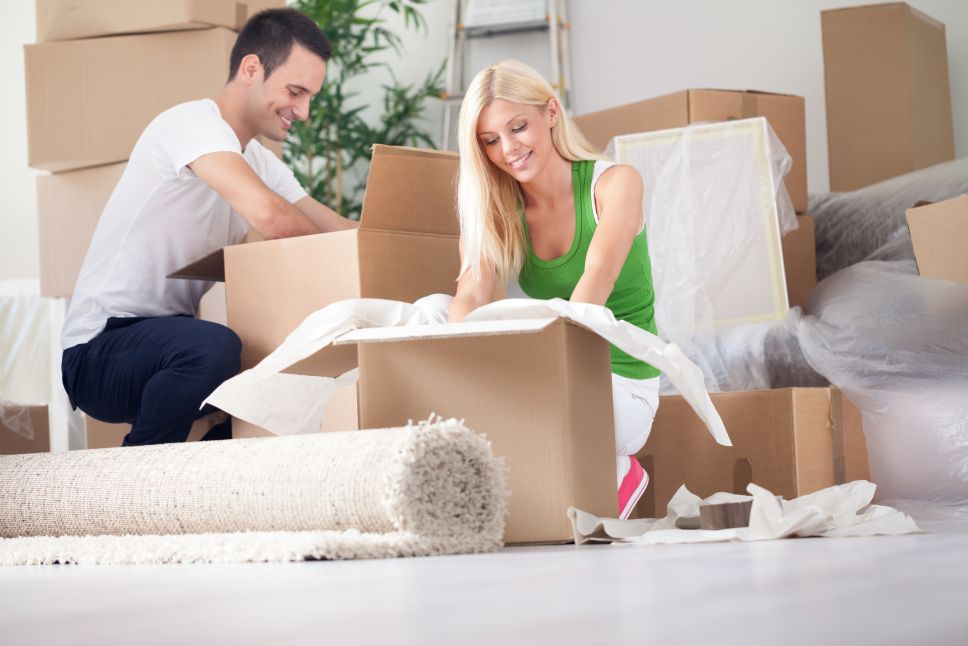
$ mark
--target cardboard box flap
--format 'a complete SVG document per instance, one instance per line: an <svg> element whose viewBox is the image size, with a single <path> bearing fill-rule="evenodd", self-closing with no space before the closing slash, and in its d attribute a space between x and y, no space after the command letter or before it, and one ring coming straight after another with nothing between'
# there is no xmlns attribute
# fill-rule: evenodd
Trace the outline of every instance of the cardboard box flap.
<svg viewBox="0 0 968 646"><path fill-rule="evenodd" d="M534 333L542 331L561 318L549 318L432 324L413 326L403 326L368 328L356 330L343 335L333 342L338 345L430 339L485 336Z"/></svg>
<svg viewBox="0 0 968 646"><path fill-rule="evenodd" d="M361 215L361 230L385 230L459 237L459 226L456 205L456 184L459 158L456 153L424 149L390 146L378 144L374 146ZM447 191L440 187L451 187Z"/></svg>
<svg viewBox="0 0 968 646"><path fill-rule="evenodd" d="M205 280L220 282L225 281L224 256L224 249L221 248L167 275L167 278Z"/></svg>
<svg viewBox="0 0 968 646"><path fill-rule="evenodd" d="M745 89L704 88L694 88L687 91L692 92L700 91L705 92L712 92L735 93L757 95L776 96L785 97L802 98L798 95L787 93L769 91L749 88Z"/></svg>

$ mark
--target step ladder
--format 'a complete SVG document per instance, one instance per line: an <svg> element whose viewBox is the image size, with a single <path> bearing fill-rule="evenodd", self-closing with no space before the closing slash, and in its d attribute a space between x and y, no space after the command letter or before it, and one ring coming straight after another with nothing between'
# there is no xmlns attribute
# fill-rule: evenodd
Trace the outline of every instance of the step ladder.
<svg viewBox="0 0 968 646"><path fill-rule="evenodd" d="M455 117L464 96L469 77L468 71L470 42L475 39L507 34L532 34L546 32L551 66L550 81L565 110L569 110L572 87L568 45L570 26L567 17L567 0L454 0L449 25L449 38L446 71L445 90L441 97L443 104L443 120L440 149L447 150L452 147L451 132Z"/></svg>

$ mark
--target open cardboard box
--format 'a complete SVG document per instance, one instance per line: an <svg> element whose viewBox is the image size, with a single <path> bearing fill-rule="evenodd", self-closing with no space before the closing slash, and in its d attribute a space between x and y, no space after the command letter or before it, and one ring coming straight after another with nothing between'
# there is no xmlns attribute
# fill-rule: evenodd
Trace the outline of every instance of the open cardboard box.
<svg viewBox="0 0 968 646"><path fill-rule="evenodd" d="M935 203L920 203L906 212L919 273L922 276L945 279L958 283L968 283L968 255L965 248L968 237L968 195L961 195L952 199Z"/></svg>
<svg viewBox="0 0 968 646"><path fill-rule="evenodd" d="M251 368L276 348L309 314L333 302L355 298L378 298L411 302L432 293L454 293L459 269L459 227L456 212L457 154L447 152L377 145L373 151L359 229L225 247L177 271L168 277L226 281L227 323L243 340L242 369ZM289 373L335 377L358 365L355 346L330 347L290 368ZM350 388L341 390L328 408L322 430L347 430L359 428L356 393ZM235 438L269 434L265 431L242 421L232 421Z"/></svg>
<svg viewBox="0 0 968 646"><path fill-rule="evenodd" d="M763 92L707 89L689 89L674 93L578 116L574 120L582 132L594 146L604 149L614 136L683 127L695 123L735 120L764 116L794 162L784 182L797 213L807 210L807 184L804 99L798 96Z"/></svg>
<svg viewBox="0 0 968 646"><path fill-rule="evenodd" d="M410 420L426 419L431 413L464 419L468 428L486 435L496 455L505 458L511 493L504 539L508 543L565 542L573 538L566 511L571 505L601 516L615 517L617 510L614 429L608 343L596 334L570 321L555 318L512 321L429 325L417 327L360 329L340 337L337 347L358 347L360 368L360 428L378 428L404 425Z"/></svg>
<svg viewBox="0 0 968 646"><path fill-rule="evenodd" d="M787 388L741 392L715 393L710 396L730 435L734 446L726 447L710 442L704 425L680 396L662 396L650 438L637 456L652 478L649 487L636 509L636 517L663 517L666 512L666 505L683 483L694 493L704 498L720 491L746 494L746 485L752 482L788 499L838 484L870 477L860 412L836 388Z"/></svg>

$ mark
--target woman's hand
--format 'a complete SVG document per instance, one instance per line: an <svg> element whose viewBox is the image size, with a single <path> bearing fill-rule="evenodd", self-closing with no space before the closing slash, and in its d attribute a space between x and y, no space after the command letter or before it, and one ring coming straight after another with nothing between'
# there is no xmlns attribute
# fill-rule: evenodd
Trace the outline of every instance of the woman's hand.
<svg viewBox="0 0 968 646"><path fill-rule="evenodd" d="M571 301L604 305L612 292L615 283L627 258L636 235L641 231L643 223L643 184L641 176L633 167L626 165L616 165L604 172L596 185L595 193L599 222L588 249L584 271L571 296Z"/></svg>

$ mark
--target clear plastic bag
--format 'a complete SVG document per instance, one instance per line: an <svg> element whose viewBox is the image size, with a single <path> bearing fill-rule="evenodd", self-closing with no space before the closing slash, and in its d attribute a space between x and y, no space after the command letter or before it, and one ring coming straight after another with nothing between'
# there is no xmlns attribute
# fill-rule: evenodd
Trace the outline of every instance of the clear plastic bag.
<svg viewBox="0 0 968 646"><path fill-rule="evenodd" d="M738 360L735 352L719 349L725 330L755 322L774 321L785 316L788 309L779 236L798 227L795 213L783 182L792 161L765 118L758 118L708 124L695 124L683 128L621 136L610 142L609 151L616 161L634 166L645 182L644 208L656 298L656 323L661 337L676 344L703 369L709 390L719 390L742 375L744 384L762 384L766 378L751 365ZM761 348L767 342L768 328L758 325L737 333L752 335ZM740 375L745 365L754 368L750 374Z"/></svg>

